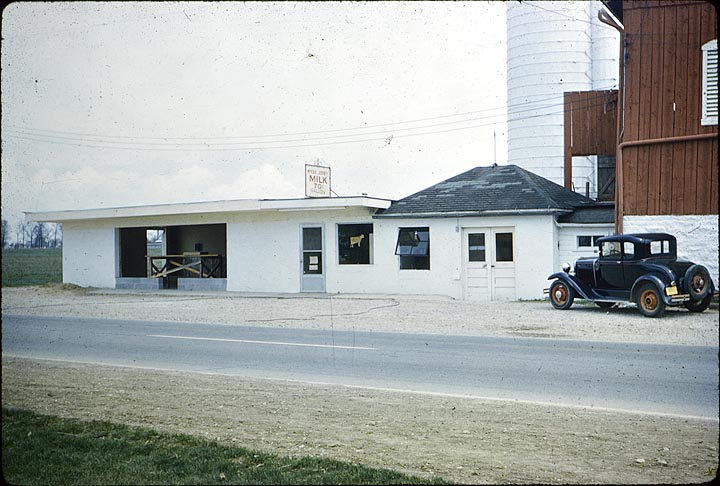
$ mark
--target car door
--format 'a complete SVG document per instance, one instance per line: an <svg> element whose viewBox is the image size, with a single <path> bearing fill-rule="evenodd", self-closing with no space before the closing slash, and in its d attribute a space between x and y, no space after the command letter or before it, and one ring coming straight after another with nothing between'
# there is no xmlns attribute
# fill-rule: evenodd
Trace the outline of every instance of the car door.
<svg viewBox="0 0 720 486"><path fill-rule="evenodd" d="M596 275L598 289L615 290L624 289L624 278L622 258L622 247L621 242L613 241L607 241L602 243L600 254L597 262Z"/></svg>

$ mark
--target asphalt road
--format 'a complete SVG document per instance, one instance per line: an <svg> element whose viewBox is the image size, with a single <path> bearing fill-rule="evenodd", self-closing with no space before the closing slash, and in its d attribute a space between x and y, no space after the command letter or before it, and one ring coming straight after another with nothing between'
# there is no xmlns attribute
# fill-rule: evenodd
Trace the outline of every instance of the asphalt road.
<svg viewBox="0 0 720 486"><path fill-rule="evenodd" d="M366 332L342 332L202 324L2 315L2 354L21 357L235 375L262 378L284 379L504 399L714 418L718 417L718 350L712 347L611 343L529 338L502 338Z"/></svg>

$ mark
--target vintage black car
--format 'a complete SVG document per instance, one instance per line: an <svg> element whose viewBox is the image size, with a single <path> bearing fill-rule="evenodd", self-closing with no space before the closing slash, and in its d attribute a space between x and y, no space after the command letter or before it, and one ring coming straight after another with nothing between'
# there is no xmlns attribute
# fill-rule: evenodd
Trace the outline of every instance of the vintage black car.
<svg viewBox="0 0 720 486"><path fill-rule="evenodd" d="M683 305L692 312L702 312L710 306L715 289L707 268L677 257L676 238L669 234L661 233L609 235L597 240L599 256L577 259L573 273L569 264L563 264L563 272L553 274L548 279L553 281L548 291L553 308L562 310L570 308L575 298L590 300L603 308L609 308L619 302L634 302L642 314L648 317L661 317L667 306Z"/></svg>

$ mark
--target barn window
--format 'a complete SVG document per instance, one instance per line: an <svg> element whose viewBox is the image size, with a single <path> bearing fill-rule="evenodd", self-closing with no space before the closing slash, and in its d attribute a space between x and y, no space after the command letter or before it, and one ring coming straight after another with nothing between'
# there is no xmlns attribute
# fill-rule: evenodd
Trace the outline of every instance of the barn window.
<svg viewBox="0 0 720 486"><path fill-rule="evenodd" d="M702 119L700 124L704 125L718 125L718 62L717 39L705 43L702 47L703 63Z"/></svg>
<svg viewBox="0 0 720 486"><path fill-rule="evenodd" d="M416 228L400 228L399 231L395 254L400 256L400 269L407 270L430 270L430 253L429 228L425 227L418 227Z"/></svg>
<svg viewBox="0 0 720 486"><path fill-rule="evenodd" d="M338 224L338 246L339 264L343 265L348 264L369 264L373 263L372 259L373 251L373 224Z"/></svg>

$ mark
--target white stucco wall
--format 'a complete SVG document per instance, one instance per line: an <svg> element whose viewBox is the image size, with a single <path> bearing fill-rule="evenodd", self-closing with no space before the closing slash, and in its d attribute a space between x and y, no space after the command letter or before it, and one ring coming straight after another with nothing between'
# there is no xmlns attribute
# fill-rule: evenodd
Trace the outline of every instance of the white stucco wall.
<svg viewBox="0 0 720 486"><path fill-rule="evenodd" d="M367 267L354 271L354 280L348 285L359 290L346 290L333 284L338 278L338 274L353 274L353 269L345 271L348 266L337 265L337 224L372 223L371 212L363 208L352 208L347 210L270 212L228 215L228 253L227 262L228 290L250 292L287 292L292 293L300 291L301 268L300 243L302 225L324 225L324 266L326 278L326 291L331 292L363 292L372 282L376 267L372 265L356 265L350 267Z"/></svg>
<svg viewBox="0 0 720 486"><path fill-rule="evenodd" d="M577 236L605 236L614 234L614 224L607 225L567 225L559 227L558 238L558 261L556 264L555 271L562 271L562 263L566 262L573 265L578 258L597 256L597 247L578 247L577 240Z"/></svg>
<svg viewBox="0 0 720 486"><path fill-rule="evenodd" d="M116 266L115 251L116 244L114 227L109 225L99 225L95 222L68 222L63 225L63 282L70 283L86 287L115 287Z"/></svg>
<svg viewBox="0 0 720 486"><path fill-rule="evenodd" d="M108 219L66 223L64 229L64 281L84 286L113 287L118 274L117 227L156 227L173 225L227 223L227 291L299 293L301 286L300 249L301 225L324 225L324 252L326 292L331 293L378 293L447 295L459 299L463 298L463 263L467 256L462 254L463 228L513 228L516 292L517 299L542 299L542 289L547 286L546 276L556 271L558 232L551 215L490 217L480 218L373 219L368 208L350 208L342 210L304 211L269 211L246 213L225 213L209 215L181 215ZM340 265L338 261L337 224L373 223L373 263L368 265ZM395 250L399 227L430 227L430 270L401 270Z"/></svg>
<svg viewBox="0 0 720 486"><path fill-rule="evenodd" d="M383 293L416 294L435 294L446 295L459 299L463 298L463 263L467 256L462 254L462 237L464 228L514 228L514 247L516 290L516 298L525 300L543 298L542 290L547 286L545 278L553 272L555 231L553 216L514 216L475 218L375 219L376 245L375 261L379 269L373 286ZM430 270L400 270L398 257L394 254L399 227L430 227Z"/></svg>
<svg viewBox="0 0 720 486"><path fill-rule="evenodd" d="M117 228L130 227L158 227L175 225L225 223L227 219L227 214L214 214L210 215L172 215L153 217L121 218L74 221L63 222L63 282L84 286L107 288L115 288L115 279L119 274L119 262L117 254L118 243Z"/></svg>
<svg viewBox="0 0 720 486"><path fill-rule="evenodd" d="M713 215L655 216L624 216L623 221L623 233L632 233L664 232L674 235L677 239L677 249L678 257L682 257L707 267L709 271L717 289L720 281L719 268L719 258L720 250L718 242L719 237L718 228L718 214Z"/></svg>

